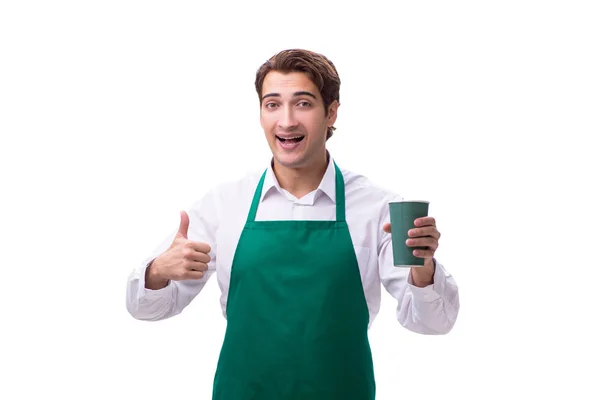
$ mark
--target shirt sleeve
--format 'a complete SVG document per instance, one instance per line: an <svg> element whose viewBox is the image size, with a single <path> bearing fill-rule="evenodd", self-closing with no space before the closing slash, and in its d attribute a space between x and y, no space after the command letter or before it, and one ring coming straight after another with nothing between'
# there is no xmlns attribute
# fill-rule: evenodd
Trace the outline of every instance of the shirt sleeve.
<svg viewBox="0 0 600 400"><path fill-rule="evenodd" d="M404 267L394 267L393 262L393 251L390 233L383 232L380 241L378 260L380 278L385 290L397 300L397 318L402 326L414 332L424 334L445 334L451 331L456 321L460 305L458 287L454 279L440 262L434 258L435 270L433 284L420 288L413 284L410 273L410 268ZM383 223L389 222L389 210L384 211Z"/></svg>
<svg viewBox="0 0 600 400"><path fill-rule="evenodd" d="M169 248L178 230L173 230L138 266L134 268L128 277L126 295L126 307L129 313L136 319L154 321L165 319L181 313L201 291L216 269L216 256L217 252L216 233L218 226L218 210L216 206L215 196L212 192L196 202L187 210L190 220L188 235L189 240L207 243L211 248L209 255L211 259L203 278L198 280L170 281L166 287L158 290L153 290L145 288L145 273L148 266L153 260Z"/></svg>

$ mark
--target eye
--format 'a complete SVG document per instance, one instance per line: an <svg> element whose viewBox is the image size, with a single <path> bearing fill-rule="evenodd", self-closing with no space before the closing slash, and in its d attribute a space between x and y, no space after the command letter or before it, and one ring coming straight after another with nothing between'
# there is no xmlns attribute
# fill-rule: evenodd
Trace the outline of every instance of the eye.
<svg viewBox="0 0 600 400"><path fill-rule="evenodd" d="M268 109L272 109L278 106L276 105L278 104L271 102L267 103L266 102L265 107Z"/></svg>
<svg viewBox="0 0 600 400"><path fill-rule="evenodd" d="M300 101L302 102L298 103L300 107L305 108L310 107L311 105L311 103L307 101Z"/></svg>

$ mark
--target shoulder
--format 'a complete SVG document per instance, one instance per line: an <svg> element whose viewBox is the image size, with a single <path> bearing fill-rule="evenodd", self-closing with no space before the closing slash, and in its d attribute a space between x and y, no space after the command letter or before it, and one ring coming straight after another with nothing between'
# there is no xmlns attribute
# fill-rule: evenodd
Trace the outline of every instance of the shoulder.
<svg viewBox="0 0 600 400"><path fill-rule="evenodd" d="M347 199L353 199L367 202L371 204L377 204L384 203L386 204L390 201L394 201L403 198L400 194L391 189L377 183L366 176L356 172L339 167L344 179L346 195Z"/></svg>
<svg viewBox="0 0 600 400"><path fill-rule="evenodd" d="M364 175L339 167L344 178L346 203L346 215L351 234L355 243L362 243L366 247L370 247L373 251L378 252L381 241L388 235L383 231L382 227L384 223L389 222L389 203L395 201L401 200L402 196L393 190L378 183Z"/></svg>
<svg viewBox="0 0 600 400"><path fill-rule="evenodd" d="M226 180L212 188L209 192L209 196L222 203L229 203L243 200L245 201L247 197L251 197L253 196L259 181L265 170L252 170L237 178Z"/></svg>
<svg viewBox="0 0 600 400"><path fill-rule="evenodd" d="M389 220L389 202L398 201L403 199L401 194L393 190L378 183L364 175L350 170L339 167L344 177L346 202L347 218L353 225L360 226L364 228L370 226L378 232L381 225Z"/></svg>
<svg viewBox="0 0 600 400"><path fill-rule="evenodd" d="M253 196L259 181L265 169L261 170L252 170L241 176L239 178L229 179L215 185L206 190L202 196L194 202L194 208L199 209L211 209L217 212L225 208L242 204L246 204Z"/></svg>
<svg viewBox="0 0 600 400"><path fill-rule="evenodd" d="M265 171L264 169L260 170L254 170L250 171L238 178L227 180L215 186L211 191L212 195L217 197L221 200L231 200L237 197L245 197L249 195L252 196L255 191L260 179Z"/></svg>

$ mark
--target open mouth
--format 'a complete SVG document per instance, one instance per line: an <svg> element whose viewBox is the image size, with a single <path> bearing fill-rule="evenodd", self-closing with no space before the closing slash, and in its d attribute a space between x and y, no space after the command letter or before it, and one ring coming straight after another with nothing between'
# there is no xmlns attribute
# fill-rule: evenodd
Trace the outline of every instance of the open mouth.
<svg viewBox="0 0 600 400"><path fill-rule="evenodd" d="M289 143L287 144L297 143L301 142L304 138L305 137L301 135L293 137L285 138L281 137L276 135L276 138L282 143Z"/></svg>

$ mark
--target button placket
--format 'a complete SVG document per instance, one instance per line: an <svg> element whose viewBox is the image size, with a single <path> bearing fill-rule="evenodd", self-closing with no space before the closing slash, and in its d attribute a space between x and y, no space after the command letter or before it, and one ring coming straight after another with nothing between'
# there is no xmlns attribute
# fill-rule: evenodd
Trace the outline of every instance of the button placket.
<svg viewBox="0 0 600 400"><path fill-rule="evenodd" d="M302 211L300 206L298 203L294 202L292 205L292 217L295 221L296 220L300 219L301 215L301 211Z"/></svg>

